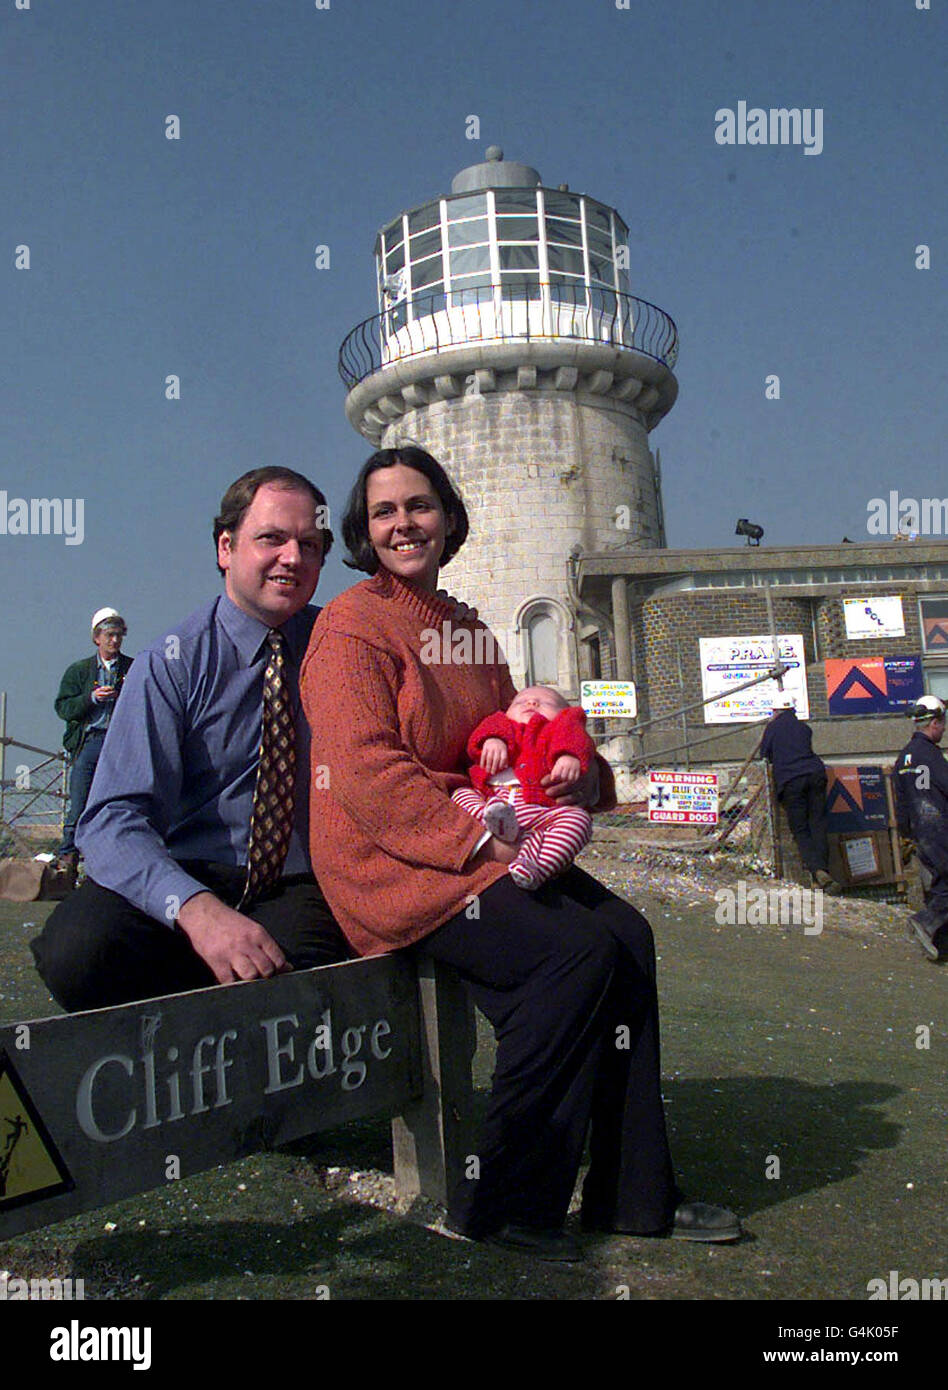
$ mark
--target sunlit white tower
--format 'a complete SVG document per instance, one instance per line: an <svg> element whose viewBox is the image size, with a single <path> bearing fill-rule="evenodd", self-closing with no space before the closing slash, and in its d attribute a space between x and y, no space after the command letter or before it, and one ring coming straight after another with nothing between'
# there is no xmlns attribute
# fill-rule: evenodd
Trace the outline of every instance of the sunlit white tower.
<svg viewBox="0 0 948 1390"><path fill-rule="evenodd" d="M555 684L573 698L581 676L625 674L629 655L610 650L609 627L575 606L570 554L664 545L660 482L647 437L676 400L677 329L665 312L631 294L626 224L615 210L588 196L543 186L538 171L505 158L492 146L483 163L464 169L453 179L451 193L404 212L382 227L375 245L379 312L350 332L340 351L340 371L349 390L345 409L352 425L378 448L416 442L442 461L457 482L471 514L471 538L443 575L446 586L476 607L506 646L515 681Z"/></svg>

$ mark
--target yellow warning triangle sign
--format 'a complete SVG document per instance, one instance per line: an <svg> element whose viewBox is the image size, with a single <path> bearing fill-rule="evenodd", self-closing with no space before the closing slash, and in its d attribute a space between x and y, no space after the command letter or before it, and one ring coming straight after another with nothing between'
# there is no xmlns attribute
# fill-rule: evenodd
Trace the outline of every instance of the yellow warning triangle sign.
<svg viewBox="0 0 948 1390"><path fill-rule="evenodd" d="M50 1196L57 1192L68 1190L73 1185L49 1135L8 1057L0 1051L0 1210Z"/></svg>

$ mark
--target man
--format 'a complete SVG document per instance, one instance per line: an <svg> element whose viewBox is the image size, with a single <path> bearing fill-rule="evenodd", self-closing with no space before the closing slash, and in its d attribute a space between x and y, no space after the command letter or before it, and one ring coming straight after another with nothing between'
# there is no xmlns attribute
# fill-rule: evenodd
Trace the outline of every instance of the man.
<svg viewBox="0 0 948 1390"><path fill-rule="evenodd" d="M120 652L127 629L125 622L116 609L104 606L93 615L91 630L97 654L70 664L63 676L55 703L56 714L67 723L62 745L71 758L70 797L58 854L58 868L69 872L74 880L79 858L75 842L76 825L85 807L107 730L131 659Z"/></svg>
<svg viewBox="0 0 948 1390"><path fill-rule="evenodd" d="M828 848L826 806L826 767L812 749L812 732L806 723L798 720L792 700L774 707L771 719L764 732L760 747L760 756L772 762L777 797L783 806L805 868L809 871L815 884L829 894L839 894L840 886L828 873Z"/></svg>
<svg viewBox="0 0 948 1390"><path fill-rule="evenodd" d="M267 467L245 474L226 492L213 531L226 590L137 657L109 730L77 839L89 873L83 887L55 909L33 947L38 969L56 999L68 1010L93 1008L237 980L249 980L345 958L346 948L309 868L306 787L310 736L299 704L298 671L318 609L307 606L332 541L323 493L292 469ZM293 796L297 771L301 794Z"/></svg>
<svg viewBox="0 0 948 1390"><path fill-rule="evenodd" d="M925 907L911 919L914 934L929 960L938 961L941 953L936 938L943 935L948 922L948 763L938 747L946 728L946 707L937 696L923 695L912 712L915 730L909 742L899 755L893 772L899 831L915 842L922 871Z"/></svg>

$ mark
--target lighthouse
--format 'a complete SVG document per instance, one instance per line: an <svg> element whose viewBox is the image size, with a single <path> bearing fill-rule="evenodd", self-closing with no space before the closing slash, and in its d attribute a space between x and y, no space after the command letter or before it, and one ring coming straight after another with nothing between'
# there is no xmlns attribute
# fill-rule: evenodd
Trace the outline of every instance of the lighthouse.
<svg viewBox="0 0 948 1390"><path fill-rule="evenodd" d="M616 627L609 615L585 606L572 579L577 554L632 551L665 545L659 470L648 436L676 401L677 331L668 314L632 294L627 226L616 210L592 196L544 186L537 169L505 159L500 148L490 147L483 162L461 170L448 193L403 212L384 225L376 238L377 312L350 332L339 353L349 422L377 448L420 445L446 466L464 498L471 520L470 538L441 576L451 593L476 607L504 647L516 684L551 684L573 701L584 677L632 678L627 619ZM624 577L613 594L613 610L628 605Z"/></svg>

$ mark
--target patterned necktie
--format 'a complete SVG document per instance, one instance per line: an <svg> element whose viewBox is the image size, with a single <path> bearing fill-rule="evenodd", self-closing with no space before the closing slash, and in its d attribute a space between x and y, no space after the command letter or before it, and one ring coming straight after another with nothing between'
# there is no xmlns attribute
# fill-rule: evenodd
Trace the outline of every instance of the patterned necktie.
<svg viewBox="0 0 948 1390"><path fill-rule="evenodd" d="M260 755L253 801L247 863L247 882L238 910L279 879L288 849L294 818L295 748L295 726L288 696L285 671L286 659L284 639L279 630L271 629L267 635L270 653L264 677Z"/></svg>

